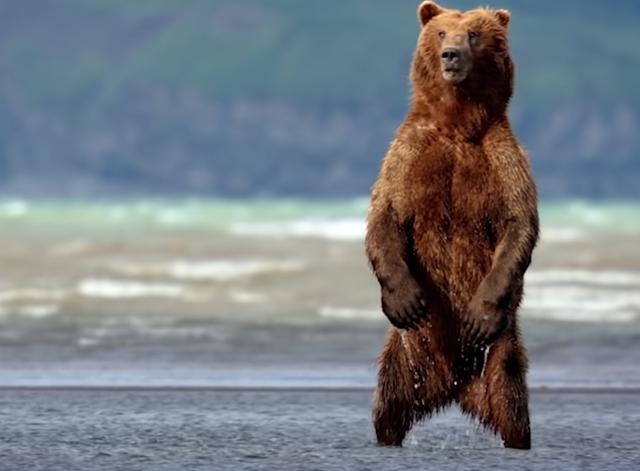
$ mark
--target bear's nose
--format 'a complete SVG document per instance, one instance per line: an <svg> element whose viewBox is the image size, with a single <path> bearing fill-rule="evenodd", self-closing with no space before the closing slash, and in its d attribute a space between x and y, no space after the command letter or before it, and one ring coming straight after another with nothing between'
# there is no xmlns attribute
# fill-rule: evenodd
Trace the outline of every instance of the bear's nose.
<svg viewBox="0 0 640 471"><path fill-rule="evenodd" d="M445 48L442 53L442 58L444 62L453 62L458 59L459 59L460 55L460 51L458 48L452 47L448 47L450 48Z"/></svg>

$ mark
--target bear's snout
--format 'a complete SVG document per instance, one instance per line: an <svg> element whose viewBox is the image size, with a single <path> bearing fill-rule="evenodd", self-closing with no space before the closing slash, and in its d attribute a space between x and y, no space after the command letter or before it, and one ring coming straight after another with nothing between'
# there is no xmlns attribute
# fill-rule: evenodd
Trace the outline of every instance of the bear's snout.
<svg viewBox="0 0 640 471"><path fill-rule="evenodd" d="M470 71L471 58L469 56L469 52L466 48L455 46L447 46L442 49L441 56L441 65L443 77L445 81L453 83L460 83L466 79Z"/></svg>
<svg viewBox="0 0 640 471"><path fill-rule="evenodd" d="M448 47L443 50L442 54L442 58L444 65L454 65L458 63L460 58L461 54L460 48L454 47Z"/></svg>

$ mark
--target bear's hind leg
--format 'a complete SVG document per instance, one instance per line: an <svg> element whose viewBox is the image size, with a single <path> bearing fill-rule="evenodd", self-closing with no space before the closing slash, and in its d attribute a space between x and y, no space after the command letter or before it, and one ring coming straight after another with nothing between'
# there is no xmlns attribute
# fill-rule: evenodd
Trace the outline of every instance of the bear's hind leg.
<svg viewBox="0 0 640 471"><path fill-rule="evenodd" d="M390 334L379 361L378 385L374 399L373 418L378 444L388 446L401 446L406 435L413 425L436 410L450 403L453 398L452 393L453 376L444 357L436 354L429 346L436 343L426 341L433 335L429 332L400 334L395 328ZM406 335L410 338L404 343L402 335Z"/></svg>
<svg viewBox="0 0 640 471"><path fill-rule="evenodd" d="M380 389L377 390L373 414L373 420L378 444L382 446L401 446L406 435L417 420L413 411L411 404L401 399L385 397L381 395Z"/></svg>
<svg viewBox="0 0 640 471"><path fill-rule="evenodd" d="M385 446L401 446L406 435L416 421L419 420L414 409L414 398L412 378L401 337L397 331L392 330L379 360L378 385L375 393L372 417L378 444Z"/></svg>
<svg viewBox="0 0 640 471"><path fill-rule="evenodd" d="M490 346L482 376L471 379L459 392L458 401L463 411L480 420L483 425L500 434L506 448L525 449L531 449L530 427L528 405L528 392L526 381L527 360L524 350L515 334L507 333Z"/></svg>

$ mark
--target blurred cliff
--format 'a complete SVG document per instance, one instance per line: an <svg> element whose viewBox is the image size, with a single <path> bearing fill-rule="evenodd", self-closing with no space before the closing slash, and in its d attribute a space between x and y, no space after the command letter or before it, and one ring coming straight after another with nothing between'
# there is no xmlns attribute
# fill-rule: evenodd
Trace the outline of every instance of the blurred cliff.
<svg viewBox="0 0 640 471"><path fill-rule="evenodd" d="M415 12L418 0L365 0L308 2L296 0L38 0L3 0L0 4L0 193L39 196L73 196L134 194L252 196L345 196L366 194L378 170L380 160L407 107L409 65L418 30ZM494 5L512 9L512 48L518 71L516 96L511 112L515 127L530 153L543 197L640 197L640 3L634 0L611 3L581 0L522 2L499 0ZM467 9L479 2L443 1L444 5Z"/></svg>

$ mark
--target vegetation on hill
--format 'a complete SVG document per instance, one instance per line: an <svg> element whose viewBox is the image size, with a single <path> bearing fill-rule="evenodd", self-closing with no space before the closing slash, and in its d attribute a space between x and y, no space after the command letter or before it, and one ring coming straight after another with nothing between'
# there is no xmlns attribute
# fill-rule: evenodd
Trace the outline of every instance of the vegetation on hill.
<svg viewBox="0 0 640 471"><path fill-rule="evenodd" d="M0 179L5 191L92 192L128 191L227 194L294 194L337 195L366 193L385 147L406 108L408 93L407 72L417 33L415 0L327 0L319 3L290 0L45 0L38 2L0 1ZM502 0L498 6L512 9L511 42L518 73L513 114L516 126L529 149L545 195L631 196L639 193L640 97L636 84L640 75L640 2L625 0L614 3L578 0L522 2ZM467 9L478 2L450 1L448 5ZM55 185L52 175L69 180L69 185Z"/></svg>

